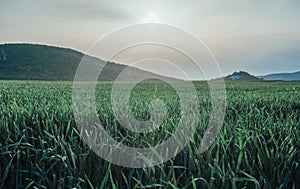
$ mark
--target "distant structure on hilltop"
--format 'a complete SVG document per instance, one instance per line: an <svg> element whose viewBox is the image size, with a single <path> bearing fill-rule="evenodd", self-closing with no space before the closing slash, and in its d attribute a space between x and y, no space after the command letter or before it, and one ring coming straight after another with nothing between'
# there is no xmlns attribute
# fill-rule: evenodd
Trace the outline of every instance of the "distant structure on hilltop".
<svg viewBox="0 0 300 189"><path fill-rule="evenodd" d="M6 52L2 50L1 53L0 61L1 60L6 61L7 60L7 56Z"/></svg>
<svg viewBox="0 0 300 189"><path fill-rule="evenodd" d="M233 80L237 80L241 78L240 77L239 75L233 75L229 76L229 79Z"/></svg>

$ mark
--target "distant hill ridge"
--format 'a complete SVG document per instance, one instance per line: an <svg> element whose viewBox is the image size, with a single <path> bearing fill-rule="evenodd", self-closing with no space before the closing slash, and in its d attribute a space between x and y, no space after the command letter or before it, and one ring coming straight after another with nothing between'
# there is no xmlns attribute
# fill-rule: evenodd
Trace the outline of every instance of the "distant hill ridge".
<svg viewBox="0 0 300 189"><path fill-rule="evenodd" d="M244 71L238 71L240 72L235 72L232 74L228 75L222 78L226 81L238 82L249 81L261 82L262 81L300 81L300 71L292 73L280 73L272 74L264 76L255 76L248 73ZM213 80L216 80L221 79L219 78L215 79Z"/></svg>
<svg viewBox="0 0 300 189"><path fill-rule="evenodd" d="M300 81L300 71L292 73L279 73L271 74L263 76L260 76L258 77L268 81Z"/></svg>

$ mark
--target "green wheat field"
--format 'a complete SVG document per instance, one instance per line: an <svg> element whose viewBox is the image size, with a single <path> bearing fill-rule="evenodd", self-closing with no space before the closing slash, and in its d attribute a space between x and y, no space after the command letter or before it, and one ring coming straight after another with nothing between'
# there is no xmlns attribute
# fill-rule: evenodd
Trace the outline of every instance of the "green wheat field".
<svg viewBox="0 0 300 189"><path fill-rule="evenodd" d="M226 82L227 104L223 126L216 140L206 152L199 153L202 137L209 119L210 103L210 98L207 84L203 82L194 82L195 87L198 93L200 108L198 113L200 121L195 134L187 146L174 158L157 166L146 168L127 168L111 164L94 153L83 140L76 125L72 109L72 82L3 81L0 82L0 188L196 188L300 188L300 82ZM143 147L158 144L172 135L180 118L180 105L178 96L172 87L164 83L148 83L138 84L131 93L130 104L132 114L139 120L148 120L150 116L149 112L151 100L158 98L164 101L168 110L167 117L163 124L157 131L146 134L135 133L123 128L113 115L111 104L112 83L99 83L96 90L97 110L99 118L108 132L116 139L127 145Z"/></svg>

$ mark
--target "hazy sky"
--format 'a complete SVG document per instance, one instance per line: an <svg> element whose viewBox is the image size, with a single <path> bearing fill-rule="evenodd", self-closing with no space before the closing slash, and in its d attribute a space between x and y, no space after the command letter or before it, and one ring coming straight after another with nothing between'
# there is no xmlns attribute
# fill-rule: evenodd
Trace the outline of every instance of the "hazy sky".
<svg viewBox="0 0 300 189"><path fill-rule="evenodd" d="M245 70L256 75L266 74L274 72L291 72L300 70L300 0L294 0L228 0L224 1L218 0L203 1L199 0L189 1L177 1L173 0L157 1L128 0L124 1L84 0L16 0L6 1L2 0L0 4L0 43L19 42L41 43L73 48L85 52L95 41L111 31L126 25L142 22L149 14L160 22L173 25L189 31L205 42L215 56L223 73L227 74L239 70Z"/></svg>

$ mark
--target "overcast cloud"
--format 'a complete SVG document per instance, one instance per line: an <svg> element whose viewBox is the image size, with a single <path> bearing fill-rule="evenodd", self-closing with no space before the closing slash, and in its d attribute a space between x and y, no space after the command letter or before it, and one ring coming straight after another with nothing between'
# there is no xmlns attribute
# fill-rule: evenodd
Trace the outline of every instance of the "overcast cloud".
<svg viewBox="0 0 300 189"><path fill-rule="evenodd" d="M204 41L212 51L216 57L224 74L239 70L245 70L257 75L275 72L291 72L300 70L300 0L277 0L273 1L259 0L248 0L242 1L234 0L222 1L218 0L206 1L176 1L172 0L160 1L143 1L135 0L121 1L77 0L13 0L0 2L0 26L1 30L0 43L23 42L48 44L73 48L84 52L99 38L110 31L123 26L140 22L150 12L158 15L162 23L174 25L189 31Z"/></svg>

